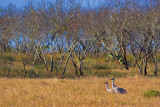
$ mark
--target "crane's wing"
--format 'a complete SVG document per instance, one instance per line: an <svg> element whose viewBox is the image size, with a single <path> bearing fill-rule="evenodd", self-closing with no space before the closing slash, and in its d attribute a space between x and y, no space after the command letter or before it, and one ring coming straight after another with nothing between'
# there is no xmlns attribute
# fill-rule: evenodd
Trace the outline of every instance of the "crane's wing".
<svg viewBox="0 0 160 107"><path fill-rule="evenodd" d="M126 90L122 88L117 87L117 92L122 94L126 93Z"/></svg>

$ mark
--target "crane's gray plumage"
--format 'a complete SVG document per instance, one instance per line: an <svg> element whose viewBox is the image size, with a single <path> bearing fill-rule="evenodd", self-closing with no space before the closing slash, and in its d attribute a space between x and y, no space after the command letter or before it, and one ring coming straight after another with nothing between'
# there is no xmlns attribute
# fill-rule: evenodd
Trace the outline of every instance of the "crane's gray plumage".
<svg viewBox="0 0 160 107"><path fill-rule="evenodd" d="M111 89L109 89L108 84L108 82L104 83L106 84L107 90L108 92L112 93L115 92Z"/></svg>
<svg viewBox="0 0 160 107"><path fill-rule="evenodd" d="M126 90L122 88L118 87L114 85L114 78L110 79L112 80L112 87L114 92L117 93L122 94L126 93Z"/></svg>

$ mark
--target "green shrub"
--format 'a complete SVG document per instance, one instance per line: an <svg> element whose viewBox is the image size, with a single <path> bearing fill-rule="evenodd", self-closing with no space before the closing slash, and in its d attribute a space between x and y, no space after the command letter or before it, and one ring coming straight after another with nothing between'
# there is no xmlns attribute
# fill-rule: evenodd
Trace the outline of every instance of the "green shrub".
<svg viewBox="0 0 160 107"><path fill-rule="evenodd" d="M143 95L146 97L160 97L160 91L149 89L151 90L147 90L146 93L145 91Z"/></svg>
<svg viewBox="0 0 160 107"><path fill-rule="evenodd" d="M84 76L89 76L93 74L94 73L90 70L87 70L84 72Z"/></svg>
<svg viewBox="0 0 160 107"><path fill-rule="evenodd" d="M44 65L35 65L36 70L37 69L41 69L41 70L45 69Z"/></svg>
<svg viewBox="0 0 160 107"><path fill-rule="evenodd" d="M123 73L110 71L95 71L97 72L93 73L99 77L123 77L127 75L127 73Z"/></svg>
<svg viewBox="0 0 160 107"><path fill-rule="evenodd" d="M127 73L123 72L122 73L120 72L111 72L110 76L113 77L122 77L127 76Z"/></svg>
<svg viewBox="0 0 160 107"><path fill-rule="evenodd" d="M39 65L43 64L41 60L39 59L41 58L37 58L35 62L35 65Z"/></svg>
<svg viewBox="0 0 160 107"><path fill-rule="evenodd" d="M110 75L111 73L111 71L97 71L93 74L95 74L99 77L105 77Z"/></svg>
<svg viewBox="0 0 160 107"><path fill-rule="evenodd" d="M11 69L11 71L9 77L23 77L24 73L24 69L22 68L14 68L16 69Z"/></svg>
<svg viewBox="0 0 160 107"><path fill-rule="evenodd" d="M110 69L106 66L98 65L94 65L93 68L96 69L100 69L98 70L105 69Z"/></svg>
<svg viewBox="0 0 160 107"><path fill-rule="evenodd" d="M0 58L1 59L9 61L14 61L16 60L12 57L14 56L8 55L2 55Z"/></svg>
<svg viewBox="0 0 160 107"><path fill-rule="evenodd" d="M7 65L1 64L0 71L0 76L2 77L6 76L7 73L9 68Z"/></svg>
<svg viewBox="0 0 160 107"><path fill-rule="evenodd" d="M127 59L129 67L132 67L134 65L135 61L132 60L134 59L133 56L131 54L127 54Z"/></svg>

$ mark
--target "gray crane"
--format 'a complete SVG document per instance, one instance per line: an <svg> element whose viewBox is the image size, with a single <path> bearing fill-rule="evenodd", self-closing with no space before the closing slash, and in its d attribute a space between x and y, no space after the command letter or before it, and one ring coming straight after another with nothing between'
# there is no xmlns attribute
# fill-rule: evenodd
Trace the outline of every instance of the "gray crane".
<svg viewBox="0 0 160 107"><path fill-rule="evenodd" d="M108 92L113 93L115 92L111 89L109 89L108 84L108 82L105 82L106 86Z"/></svg>
<svg viewBox="0 0 160 107"><path fill-rule="evenodd" d="M123 94L127 92L125 89L118 87L114 85L114 78L113 78L109 80L112 80L112 87L114 92L116 93Z"/></svg>

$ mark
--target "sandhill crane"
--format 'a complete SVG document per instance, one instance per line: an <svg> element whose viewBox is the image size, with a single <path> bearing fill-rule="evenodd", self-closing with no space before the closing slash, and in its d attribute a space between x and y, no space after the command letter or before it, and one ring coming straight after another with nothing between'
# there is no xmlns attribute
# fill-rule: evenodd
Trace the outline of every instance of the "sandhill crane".
<svg viewBox="0 0 160 107"><path fill-rule="evenodd" d="M114 85L114 78L113 78L109 80L112 80L112 87L114 92L117 93L122 94L126 93L126 90L122 88L118 87Z"/></svg>
<svg viewBox="0 0 160 107"><path fill-rule="evenodd" d="M105 82L107 89L108 92L112 93L115 92L111 89L109 89L108 84L108 82Z"/></svg>

